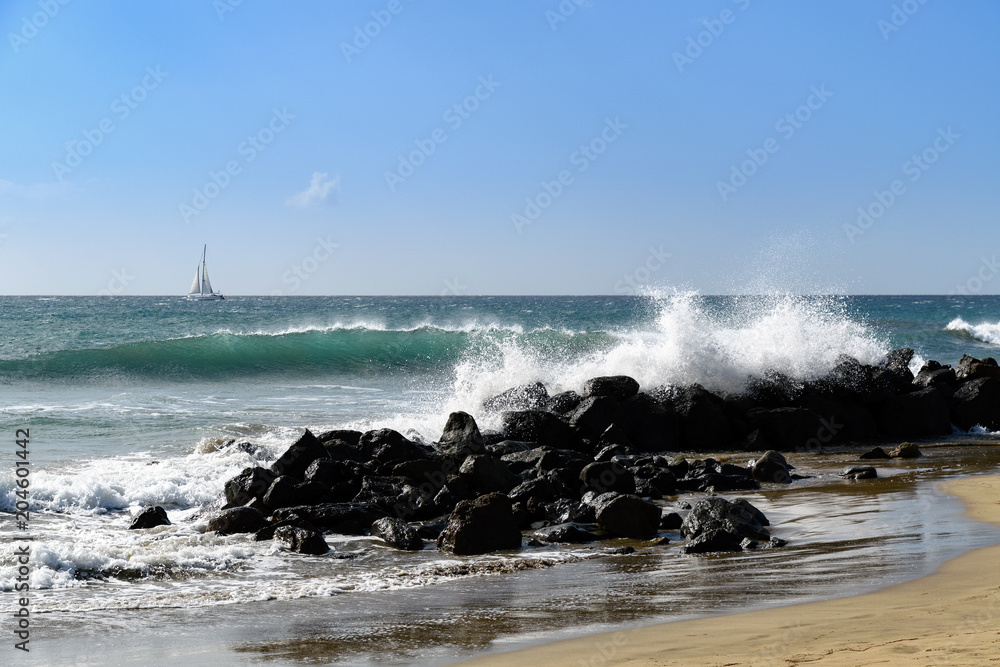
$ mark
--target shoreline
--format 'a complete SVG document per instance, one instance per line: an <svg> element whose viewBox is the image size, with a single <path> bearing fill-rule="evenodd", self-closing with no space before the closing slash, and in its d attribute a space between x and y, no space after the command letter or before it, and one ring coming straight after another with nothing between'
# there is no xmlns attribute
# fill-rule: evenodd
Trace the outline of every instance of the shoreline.
<svg viewBox="0 0 1000 667"><path fill-rule="evenodd" d="M640 664L675 665L766 665L807 663L828 665L907 664L994 664L1000 652L1000 572L995 565L1000 558L1000 545L977 549L947 561L932 574L862 595L698 619L683 620L553 642L506 653L487 654L459 664L480 665L506 665L535 663L583 665ZM966 504L965 515L981 522L1000 525L1000 475L980 475L944 482L940 487Z"/></svg>

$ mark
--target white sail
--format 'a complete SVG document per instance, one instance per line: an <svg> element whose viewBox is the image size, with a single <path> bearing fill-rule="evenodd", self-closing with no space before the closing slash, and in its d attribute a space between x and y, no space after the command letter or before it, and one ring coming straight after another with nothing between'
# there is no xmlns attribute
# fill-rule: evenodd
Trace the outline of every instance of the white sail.
<svg viewBox="0 0 1000 667"><path fill-rule="evenodd" d="M202 267L197 267L195 277L190 289L189 294L200 294L200 268Z"/></svg>
<svg viewBox="0 0 1000 667"><path fill-rule="evenodd" d="M202 280L203 294L213 294L212 287L209 278L207 270L207 265L203 265L202 272Z"/></svg>

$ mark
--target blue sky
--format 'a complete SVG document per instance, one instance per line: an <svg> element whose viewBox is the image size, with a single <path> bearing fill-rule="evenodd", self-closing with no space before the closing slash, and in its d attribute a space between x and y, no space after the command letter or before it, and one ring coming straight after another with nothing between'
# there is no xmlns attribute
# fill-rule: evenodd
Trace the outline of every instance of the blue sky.
<svg viewBox="0 0 1000 667"><path fill-rule="evenodd" d="M230 294L610 294L673 286L708 293L768 291L863 293L949 293L961 287L997 294L997 149L1000 143L998 4L987 0L850 0L822 3L715 0L710 2L512 1L507 2L176 0L84 2L77 0L8 0L0 5L0 127L0 294L183 294L205 242L215 287Z"/></svg>

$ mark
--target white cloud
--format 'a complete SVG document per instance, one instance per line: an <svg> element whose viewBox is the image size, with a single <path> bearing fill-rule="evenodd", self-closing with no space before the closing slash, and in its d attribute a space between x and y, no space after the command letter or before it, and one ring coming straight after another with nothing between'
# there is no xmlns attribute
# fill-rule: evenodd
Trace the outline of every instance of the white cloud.
<svg viewBox="0 0 1000 667"><path fill-rule="evenodd" d="M56 183L39 183L31 185L20 185L6 180L0 179L0 196L7 196L22 197L28 199L46 199L67 194L74 188L69 182Z"/></svg>
<svg viewBox="0 0 1000 667"><path fill-rule="evenodd" d="M285 205L300 208L305 208L316 205L326 200L331 191L339 191L339 184L340 178L339 173L330 179L328 173L318 172L314 172L311 179L309 187L304 191L296 194L286 200Z"/></svg>

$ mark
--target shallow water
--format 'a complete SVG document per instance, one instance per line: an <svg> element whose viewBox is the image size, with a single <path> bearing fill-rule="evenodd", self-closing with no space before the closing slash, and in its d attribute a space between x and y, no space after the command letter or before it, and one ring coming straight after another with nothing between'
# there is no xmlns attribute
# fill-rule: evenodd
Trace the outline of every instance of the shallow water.
<svg viewBox="0 0 1000 667"><path fill-rule="evenodd" d="M537 642L636 625L855 594L930 573L943 562L967 550L1000 542L1000 529L963 518L961 503L934 490L941 480L965 474L996 471L1000 466L1000 446L972 444L924 446L924 459L876 462L881 478L855 482L839 480L834 473L857 460L852 453L790 456L800 473L816 476L787 487L724 495L747 498L769 516L772 534L789 541L787 548L711 556L684 556L676 545L654 546L649 542L621 540L568 549L526 549L517 554L445 559L431 549L415 555L375 548L367 538L332 540L341 551L367 551L367 562L273 554L269 573L295 597L295 589L310 580L337 589L350 579L350 571L399 571L401 582L422 572L421 585L382 590L357 589L336 594L221 605L183 599L183 582L161 581L162 593L177 606L144 609L144 594L126 586L122 603L85 611L51 611L38 616L37 657L56 663L71 655L81 664L100 664L110 652L123 662L154 654L164 664L208 661L284 663L445 663L486 651L507 650ZM72 589L40 593L38 602L51 609L80 591ZM632 555L601 555L610 546L636 546ZM555 552L581 560L551 564ZM80 627L94 640L80 644ZM673 543L681 541L677 532L665 532ZM691 493L680 498L691 503L698 495Z"/></svg>

